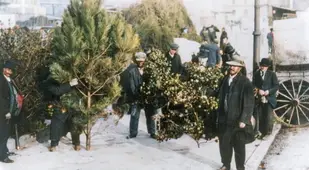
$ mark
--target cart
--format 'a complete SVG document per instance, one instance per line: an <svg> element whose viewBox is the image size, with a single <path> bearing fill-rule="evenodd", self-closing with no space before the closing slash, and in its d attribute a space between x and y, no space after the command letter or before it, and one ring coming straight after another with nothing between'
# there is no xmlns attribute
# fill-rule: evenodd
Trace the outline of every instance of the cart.
<svg viewBox="0 0 309 170"><path fill-rule="evenodd" d="M288 127L302 127L309 126L309 64L298 64L296 65L280 65L276 66L276 71L279 81L279 87L277 99L278 104L274 111L275 118L284 125Z"/></svg>

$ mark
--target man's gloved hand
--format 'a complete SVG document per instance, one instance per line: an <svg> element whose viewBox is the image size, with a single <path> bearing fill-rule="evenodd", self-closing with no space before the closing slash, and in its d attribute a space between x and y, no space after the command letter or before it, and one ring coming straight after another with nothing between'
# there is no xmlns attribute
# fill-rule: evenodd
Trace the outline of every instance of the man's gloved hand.
<svg viewBox="0 0 309 170"><path fill-rule="evenodd" d="M51 124L51 120L45 119L44 124L47 126Z"/></svg>
<svg viewBox="0 0 309 170"><path fill-rule="evenodd" d="M8 113L5 115L6 119L11 119L11 115L12 114Z"/></svg>
<svg viewBox="0 0 309 170"><path fill-rule="evenodd" d="M70 82L70 86L74 86L78 85L78 79L76 78L72 79Z"/></svg>

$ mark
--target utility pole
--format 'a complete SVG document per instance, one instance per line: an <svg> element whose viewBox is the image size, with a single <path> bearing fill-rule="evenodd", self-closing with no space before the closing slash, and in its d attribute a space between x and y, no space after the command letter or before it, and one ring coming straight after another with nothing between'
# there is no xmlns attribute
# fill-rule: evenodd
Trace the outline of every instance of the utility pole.
<svg viewBox="0 0 309 170"><path fill-rule="evenodd" d="M253 56L253 70L254 72L257 68L258 64L260 60L260 37L261 33L260 28L260 0L255 0L255 6L254 4L255 10L255 16L254 29L253 36L254 34L254 39Z"/></svg>

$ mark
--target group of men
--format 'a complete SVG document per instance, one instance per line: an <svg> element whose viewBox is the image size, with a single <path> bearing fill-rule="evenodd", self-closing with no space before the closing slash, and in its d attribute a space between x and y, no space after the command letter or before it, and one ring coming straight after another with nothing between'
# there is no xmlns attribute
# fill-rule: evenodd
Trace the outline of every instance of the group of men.
<svg viewBox="0 0 309 170"><path fill-rule="evenodd" d="M237 170L245 170L245 156L246 158L245 144L252 142L255 138L255 132L261 132L260 138L269 135L272 131L273 122L272 115L272 109L276 107L276 93L278 90L278 81L275 73L267 69L271 66L271 59L263 58L260 63L260 68L255 72L252 83L241 70L245 68L245 63L228 42L228 37L222 38L224 46L224 51L223 55L227 55L224 65L226 67L225 72L225 76L221 82L217 95L219 99L219 107L217 111L217 119L219 143L221 158L223 165L221 170L230 170L230 166L233 150L234 149ZM130 109L129 113L131 114L129 135L126 139L134 138L137 136L138 128L138 123L141 107L138 102L140 93L140 88L143 82L143 67L146 59L150 52L147 49L147 52L140 52L135 54L135 63L128 67L126 71L127 75L123 77L127 79L130 84L122 84L130 100ZM209 67L220 67L221 58L220 51L215 41L208 45L205 52L202 44L200 55L207 53L207 56L198 57L197 63ZM171 44L170 51L166 53L167 61L171 63L171 69L173 73L182 74L185 72L179 55L177 51L179 47L177 44ZM144 106L147 124L147 129L150 137L155 138L155 124L152 118L156 114L160 112L160 108L156 108L149 106ZM253 129L254 119L260 119L258 129ZM257 94L254 93L257 88ZM208 60L205 62L204 58ZM259 99L264 98L264 100Z"/></svg>
<svg viewBox="0 0 309 170"><path fill-rule="evenodd" d="M247 133L253 130L252 119L253 113L257 113L254 89L257 89L257 92L260 114L254 116L260 119L260 125L257 131L261 131L263 137L272 132L272 110L276 105L276 93L278 90L278 81L275 73L267 69L271 66L271 60L264 58L260 63L260 69L255 72L252 83L240 70L245 69L245 63L232 47L228 48L229 44L226 37L223 37L224 50L229 52L221 52L216 41L208 44L204 50L201 46L201 56L197 62L209 67L221 67L222 59L221 55L228 55L227 59L224 59L223 65L227 67L225 76L221 82L218 90L219 106L217 113L217 119L219 143L221 158L223 165L221 170L229 170L233 151L234 148L237 170L245 170L245 145L250 142ZM131 117L127 139L135 138L138 134L138 126L141 109L145 110L148 132L151 138L156 138L156 130L153 116L160 112L160 108L149 105L142 106L139 102L141 92L140 88L143 82L143 72L144 64L151 51L148 49L143 52L139 52L135 54L135 62L130 65L122 74L121 83L130 107L129 113ZM51 124L51 143L49 150L54 152L59 142L60 138L70 131L75 151L80 149L79 132L73 132L72 114L63 114L72 110L63 107L60 101L61 96L71 91L78 83L78 79L72 79L69 83L61 84L48 75L42 85L44 93L44 102L47 108L53 110L49 118L52 121L45 120L45 123ZM13 162L9 157L7 145L7 141L9 137L9 125L12 115L18 110L20 100L18 100L20 95L16 86L10 78L15 68L15 64L10 61L4 63L3 72L0 76L0 110L1 114L0 123L0 161L7 163ZM179 47L177 44L171 44L170 49L166 54L167 60L171 66L171 72L182 75L185 71L179 55L177 51ZM205 56L206 52L207 62L203 63Z"/></svg>

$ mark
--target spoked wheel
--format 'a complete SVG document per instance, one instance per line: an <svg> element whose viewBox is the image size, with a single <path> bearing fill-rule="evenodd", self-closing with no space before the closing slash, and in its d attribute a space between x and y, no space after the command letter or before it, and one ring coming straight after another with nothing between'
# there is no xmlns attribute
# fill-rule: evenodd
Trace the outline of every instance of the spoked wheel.
<svg viewBox="0 0 309 170"><path fill-rule="evenodd" d="M288 80L284 80L280 82L279 91L279 93L277 99L278 105L277 103L277 108L274 109L274 112L276 119L284 125L290 127L302 127L309 126L309 81L305 79L300 79L296 80L294 79L290 79Z"/></svg>

